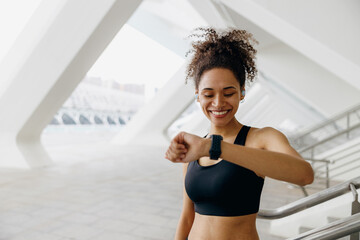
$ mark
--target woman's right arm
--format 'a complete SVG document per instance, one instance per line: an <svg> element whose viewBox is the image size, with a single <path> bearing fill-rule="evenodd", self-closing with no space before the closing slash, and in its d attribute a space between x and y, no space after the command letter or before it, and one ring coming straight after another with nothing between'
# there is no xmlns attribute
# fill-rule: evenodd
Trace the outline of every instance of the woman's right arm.
<svg viewBox="0 0 360 240"><path fill-rule="evenodd" d="M175 240L186 240L190 232L194 219L195 216L194 205L190 198L189 198L185 189L185 187L183 187L183 207L181 215L178 224L175 236ZM183 171L184 181L186 176L187 168L189 163L184 163L183 166Z"/></svg>

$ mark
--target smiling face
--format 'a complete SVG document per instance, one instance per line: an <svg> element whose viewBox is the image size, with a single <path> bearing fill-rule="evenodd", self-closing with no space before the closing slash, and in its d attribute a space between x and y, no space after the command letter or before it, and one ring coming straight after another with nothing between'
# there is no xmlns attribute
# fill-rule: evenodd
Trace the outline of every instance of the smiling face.
<svg viewBox="0 0 360 240"><path fill-rule="evenodd" d="M240 102L244 96L241 95L241 89L240 84L236 78L231 70L223 68L214 68L204 72L201 76L199 86L196 92L199 95L198 100L205 115L211 122L213 126L219 127L223 127L230 126L229 124L236 122L235 116Z"/></svg>

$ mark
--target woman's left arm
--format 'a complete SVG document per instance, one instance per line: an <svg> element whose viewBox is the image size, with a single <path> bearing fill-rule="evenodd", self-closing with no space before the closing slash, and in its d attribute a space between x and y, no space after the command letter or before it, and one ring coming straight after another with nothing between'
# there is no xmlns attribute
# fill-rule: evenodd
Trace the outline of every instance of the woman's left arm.
<svg viewBox="0 0 360 240"><path fill-rule="evenodd" d="M257 139L261 140L259 148L254 148L228 143L222 140L221 145L222 154L220 158L249 169L253 171L260 176L265 177L265 176L279 180L297 184L303 186L312 183L314 178L314 174L311 165L302 158L290 145L284 134L273 128L268 127L257 130ZM169 147L164 157L173 162L189 162L194 161L204 156L209 156L209 151L211 144L211 139L205 138L201 138L195 135L184 132L180 132L171 142Z"/></svg>
<svg viewBox="0 0 360 240"><path fill-rule="evenodd" d="M265 177L265 176L279 180L297 184L302 186L313 183L314 175L311 165L300 156L290 145L285 135L276 129L269 127L258 130L259 138L262 142L262 149L246 147L229 143L222 141L221 145L222 153L220 157L228 161L252 170L260 176Z"/></svg>

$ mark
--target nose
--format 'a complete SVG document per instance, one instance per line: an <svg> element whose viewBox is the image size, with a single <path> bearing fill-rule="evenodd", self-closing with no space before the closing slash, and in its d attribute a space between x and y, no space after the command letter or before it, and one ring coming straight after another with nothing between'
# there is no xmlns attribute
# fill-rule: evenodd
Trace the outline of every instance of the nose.
<svg viewBox="0 0 360 240"><path fill-rule="evenodd" d="M224 106L224 100L223 96L219 94L220 95L215 96L212 102L212 105L217 108L220 108Z"/></svg>

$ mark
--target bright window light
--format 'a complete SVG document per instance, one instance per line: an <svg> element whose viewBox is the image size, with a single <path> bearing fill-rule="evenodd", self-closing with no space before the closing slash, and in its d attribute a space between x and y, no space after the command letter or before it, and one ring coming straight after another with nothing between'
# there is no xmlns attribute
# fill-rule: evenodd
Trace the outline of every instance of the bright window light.
<svg viewBox="0 0 360 240"><path fill-rule="evenodd" d="M87 75L93 77L99 77L104 80L108 79L112 79L121 83L144 84L146 88L147 100L155 94L156 90L162 87L176 72L184 62L184 59L180 57L176 54L135 29L128 25L124 25L121 30L89 71Z"/></svg>

